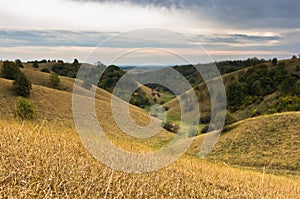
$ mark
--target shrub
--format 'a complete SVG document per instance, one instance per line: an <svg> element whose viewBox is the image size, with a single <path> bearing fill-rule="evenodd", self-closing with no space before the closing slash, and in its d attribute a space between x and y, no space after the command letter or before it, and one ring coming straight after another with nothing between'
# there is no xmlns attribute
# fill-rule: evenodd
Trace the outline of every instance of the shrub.
<svg viewBox="0 0 300 199"><path fill-rule="evenodd" d="M32 87L30 82L22 72L20 72L16 77L13 83L13 91L14 91L16 95L24 97L28 97L30 95L30 91Z"/></svg>
<svg viewBox="0 0 300 199"><path fill-rule="evenodd" d="M273 66L277 65L277 58L273 58L272 61L271 61Z"/></svg>
<svg viewBox="0 0 300 199"><path fill-rule="evenodd" d="M35 68L39 68L38 62L36 60L34 63L33 61L32 67Z"/></svg>
<svg viewBox="0 0 300 199"><path fill-rule="evenodd" d="M36 117L36 108L34 104L28 100L22 97L19 97L18 100L16 108L16 116L17 116L23 119L35 119Z"/></svg>
<svg viewBox="0 0 300 199"><path fill-rule="evenodd" d="M207 133L213 131L214 129L208 125L207 125L204 127L203 128L201 131L202 135L204 133Z"/></svg>
<svg viewBox="0 0 300 199"><path fill-rule="evenodd" d="M16 64L15 62L5 61L4 61L1 71L1 76L4 78L14 80L17 75L21 72L19 68Z"/></svg>
<svg viewBox="0 0 300 199"><path fill-rule="evenodd" d="M41 69L41 72L50 73L50 70L48 68L45 68Z"/></svg>
<svg viewBox="0 0 300 199"><path fill-rule="evenodd" d="M173 123L169 121L167 122L163 125L163 129L164 128L169 131L175 133L177 133L179 129L179 126L178 125Z"/></svg>
<svg viewBox="0 0 300 199"><path fill-rule="evenodd" d="M205 115L207 116L202 116L200 117L200 121L199 122L203 124L210 123L211 117L211 115Z"/></svg>
<svg viewBox="0 0 300 199"><path fill-rule="evenodd" d="M49 78L51 83L54 88L57 88L60 82L60 79L56 73L52 74L51 74Z"/></svg>

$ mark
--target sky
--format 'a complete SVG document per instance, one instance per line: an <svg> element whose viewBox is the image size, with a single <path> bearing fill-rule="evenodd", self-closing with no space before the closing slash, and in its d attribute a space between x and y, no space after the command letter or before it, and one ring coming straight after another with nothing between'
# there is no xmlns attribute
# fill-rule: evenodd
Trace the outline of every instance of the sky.
<svg viewBox="0 0 300 199"><path fill-rule="evenodd" d="M186 62L195 63L233 59L243 59L254 57L269 59L275 57L282 59L289 58L294 54L298 55L300 51L300 8L296 0L253 0L249 1L239 0L198 0L194 1L188 0L137 0L119 1L91 0L9 0L0 0L0 60L13 60L18 58L24 61L39 59L62 59L66 61L71 61L75 58L82 62L94 63L100 61L106 64L113 63L121 65L170 64L180 64Z"/></svg>

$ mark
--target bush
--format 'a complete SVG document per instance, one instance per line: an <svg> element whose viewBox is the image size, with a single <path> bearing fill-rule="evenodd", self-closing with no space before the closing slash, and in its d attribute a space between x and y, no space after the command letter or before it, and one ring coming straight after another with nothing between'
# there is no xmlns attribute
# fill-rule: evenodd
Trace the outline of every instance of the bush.
<svg viewBox="0 0 300 199"><path fill-rule="evenodd" d="M57 74L53 73L55 74L51 74L49 78L51 83L54 88L57 88L60 82L60 79Z"/></svg>
<svg viewBox="0 0 300 199"><path fill-rule="evenodd" d="M41 72L50 73L50 70L48 68L45 68L41 69Z"/></svg>
<svg viewBox="0 0 300 199"><path fill-rule="evenodd" d="M16 64L15 62L5 61L4 61L1 71L1 76L4 78L14 80L19 73L21 73L20 69L19 68Z"/></svg>
<svg viewBox="0 0 300 199"><path fill-rule="evenodd" d="M278 58L273 58L272 61L271 61L273 66L277 65L278 60L276 59Z"/></svg>
<svg viewBox="0 0 300 199"><path fill-rule="evenodd" d="M16 116L17 116L23 119L35 119L36 117L36 108L34 104L28 100L22 97L19 97L18 100L16 108Z"/></svg>
<svg viewBox="0 0 300 199"><path fill-rule="evenodd" d="M208 125L207 125L204 127L203 128L201 131L202 134L210 132L214 130L213 128Z"/></svg>
<svg viewBox="0 0 300 199"><path fill-rule="evenodd" d="M163 129L164 128L169 131L175 133L177 133L179 129L179 126L178 125L173 123L169 121L167 122L163 125Z"/></svg>
<svg viewBox="0 0 300 199"><path fill-rule="evenodd" d="M200 121L199 122L203 124L210 123L211 117L211 115L205 115L207 116L202 116L200 117Z"/></svg>
<svg viewBox="0 0 300 199"><path fill-rule="evenodd" d="M32 67L35 68L39 68L38 62L36 60L34 63L33 61Z"/></svg>
<svg viewBox="0 0 300 199"><path fill-rule="evenodd" d="M30 95L30 91L32 87L30 82L22 72L20 72L16 77L13 83L13 91L14 91L16 95L24 97L28 97Z"/></svg>

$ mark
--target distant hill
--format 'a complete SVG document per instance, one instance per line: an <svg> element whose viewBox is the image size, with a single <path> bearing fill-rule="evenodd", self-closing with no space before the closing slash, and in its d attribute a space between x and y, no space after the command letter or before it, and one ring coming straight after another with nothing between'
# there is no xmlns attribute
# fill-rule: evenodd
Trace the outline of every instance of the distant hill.
<svg viewBox="0 0 300 199"><path fill-rule="evenodd" d="M275 65L269 62L245 68L229 73L222 75L223 81L226 87L227 101L229 110L227 114L227 119L226 124L228 124L255 116L279 112L294 111L300 111L300 59L290 59L286 60L278 61ZM211 118L210 101L210 97L205 83L200 83L194 87L195 92L198 97L198 101L201 112L201 118L199 118L201 123L209 123ZM163 105L168 108L168 117L175 122L179 120L180 116L180 108L177 99L173 99Z"/></svg>

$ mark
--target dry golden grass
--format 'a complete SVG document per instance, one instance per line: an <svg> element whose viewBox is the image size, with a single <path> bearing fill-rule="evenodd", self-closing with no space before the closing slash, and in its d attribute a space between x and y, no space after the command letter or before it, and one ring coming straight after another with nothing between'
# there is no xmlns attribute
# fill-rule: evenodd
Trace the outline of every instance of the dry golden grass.
<svg viewBox="0 0 300 199"><path fill-rule="evenodd" d="M51 88L52 86L50 80L50 74L48 73L40 72L39 70L41 69L36 70L32 68L25 68L21 70L31 82L33 84ZM72 92L73 85L74 83L74 79L62 76L59 76L60 80L60 82L58 88L60 90L69 91L67 92Z"/></svg>
<svg viewBox="0 0 300 199"><path fill-rule="evenodd" d="M292 179L236 169L225 166L216 165L192 158L184 157L167 167L156 172L140 174L130 174L112 170L97 162L84 148L81 144L79 138L70 126L60 126L47 122L17 122L9 119L0 121L0 195L4 198L98 198L297 198L300 193L300 183Z"/></svg>
<svg viewBox="0 0 300 199"><path fill-rule="evenodd" d="M300 112L291 112L289 113L285 113L262 116L249 119L236 123L230 126L231 130L225 133L220 138L214 150L207 158L212 161L223 162L227 164L256 168L260 170L264 167L266 172L292 174L299 177L300 175L300 130Z"/></svg>
<svg viewBox="0 0 300 199"><path fill-rule="evenodd" d="M175 135L163 129L156 136L142 140L125 134L117 125L111 110L111 94L97 87L95 98L97 117L102 128L113 141L113 143L123 147L129 150L133 150L137 149L146 151L153 150L160 147L171 140ZM37 108L37 115L39 120L46 120L50 122L58 124L58 125L67 123L69 125L73 124L72 103L72 93L49 88L37 85L33 85L33 86L29 100L35 104ZM11 89L13 81L0 78L0 90L4 92L0 92L0 111L1 109L0 119L11 118L14 116L14 112L17 101L17 96L14 95ZM129 105L132 118L133 121L142 126L146 126L149 124L150 120L149 114L145 111L135 106ZM90 92L82 88L82 94L85 95L85 92ZM124 144L124 139L128 141Z"/></svg>

